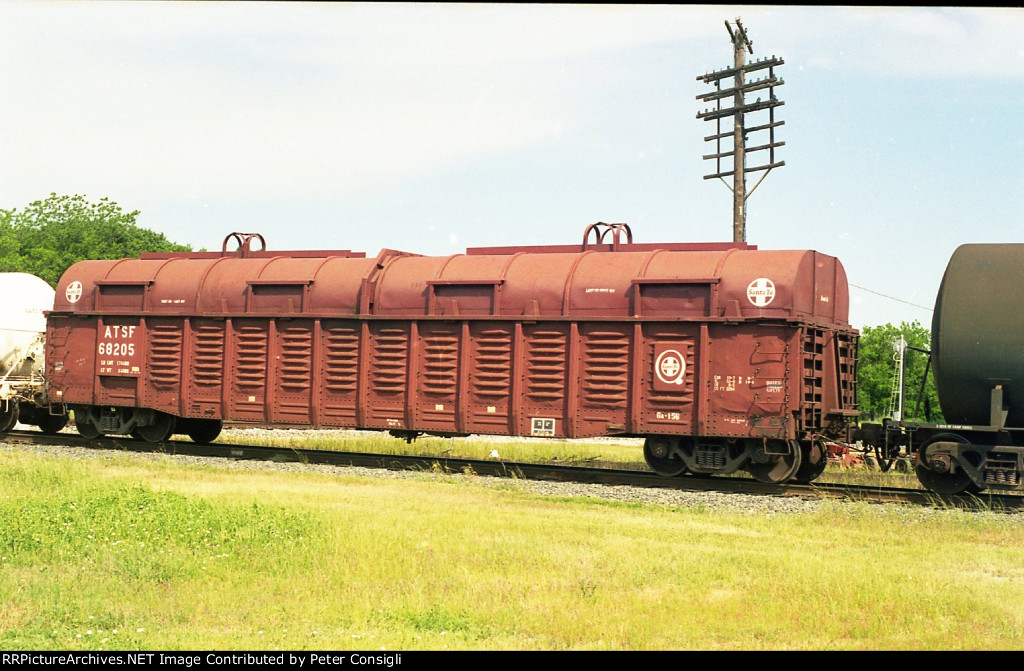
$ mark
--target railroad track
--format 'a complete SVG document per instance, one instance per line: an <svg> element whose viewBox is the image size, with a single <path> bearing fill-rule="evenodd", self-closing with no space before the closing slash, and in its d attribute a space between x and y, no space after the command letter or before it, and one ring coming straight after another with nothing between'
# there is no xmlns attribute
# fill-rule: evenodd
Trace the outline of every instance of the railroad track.
<svg viewBox="0 0 1024 671"><path fill-rule="evenodd" d="M49 435L33 431L14 431L3 435L2 441L13 444L62 445L137 452L275 462L297 462L321 465L350 466L396 470L435 471L449 473L550 481L743 494L770 496L788 496L816 499L828 498L883 503L901 503L1013 512L1024 508L1024 495L984 493L966 496L941 497L927 490L828 483L796 484L769 484L742 477L711 477L690 475L668 478L646 471L617 468L572 466L553 464L458 458L438 456L416 456L301 449L220 443L201 445L188 441L172 441L149 443L128 438L105 437L93 440L69 433Z"/></svg>

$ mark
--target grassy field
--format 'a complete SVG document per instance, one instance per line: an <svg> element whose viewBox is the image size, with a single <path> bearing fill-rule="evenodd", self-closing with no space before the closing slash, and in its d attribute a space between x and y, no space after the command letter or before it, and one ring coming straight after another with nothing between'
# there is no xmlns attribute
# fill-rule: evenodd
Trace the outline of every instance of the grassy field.
<svg viewBox="0 0 1024 671"><path fill-rule="evenodd" d="M218 442L250 444L301 449L364 452L383 454L419 455L475 459L499 458L506 461L553 462L576 464L598 460L645 468L642 451L643 441L638 439L595 439L591 442L585 439L566 440L535 438L480 436L453 438L422 436L409 443L379 431L317 431L295 430L258 431L230 429L223 433Z"/></svg>
<svg viewBox="0 0 1024 671"><path fill-rule="evenodd" d="M74 460L3 449L0 465L0 650L213 649L486 649L491 650L640 649L1019 649L1024 647L1024 528L1017 516L862 505L828 505L822 512L764 515L532 495L511 484L423 473L407 479L225 469L124 456L109 460Z"/></svg>

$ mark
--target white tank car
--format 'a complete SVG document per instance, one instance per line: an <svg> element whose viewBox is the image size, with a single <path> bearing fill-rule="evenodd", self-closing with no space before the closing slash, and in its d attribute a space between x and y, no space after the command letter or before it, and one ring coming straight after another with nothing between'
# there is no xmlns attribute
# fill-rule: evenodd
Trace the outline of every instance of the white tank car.
<svg viewBox="0 0 1024 671"><path fill-rule="evenodd" d="M20 405L22 422L52 426L56 421L46 401L44 362L46 319L43 311L52 310L55 292L43 279L27 273L9 272L0 274L0 431L10 430L18 419ZM52 412L63 412L61 407Z"/></svg>

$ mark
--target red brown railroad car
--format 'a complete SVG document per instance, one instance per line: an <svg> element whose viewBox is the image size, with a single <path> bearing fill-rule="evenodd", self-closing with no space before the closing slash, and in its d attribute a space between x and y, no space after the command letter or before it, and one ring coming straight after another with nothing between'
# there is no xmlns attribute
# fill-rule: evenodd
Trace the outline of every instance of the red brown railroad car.
<svg viewBox="0 0 1024 671"><path fill-rule="evenodd" d="M233 234L239 249L214 253L144 255L138 259L80 262L63 274L48 321L46 361L52 396L70 405L81 434L121 433L156 442L181 432L202 443L214 439L224 421L388 430L397 436L487 434L571 438L614 435L644 437L647 462L660 474L727 473L743 468L762 480L813 479L826 465L823 440L845 436L855 411L856 332L848 326L848 281L838 259L813 251L762 251L744 244L633 244L627 226L589 226L581 246L469 249L466 254L432 258L384 249L375 259L351 252L272 252L252 247L253 236Z"/></svg>

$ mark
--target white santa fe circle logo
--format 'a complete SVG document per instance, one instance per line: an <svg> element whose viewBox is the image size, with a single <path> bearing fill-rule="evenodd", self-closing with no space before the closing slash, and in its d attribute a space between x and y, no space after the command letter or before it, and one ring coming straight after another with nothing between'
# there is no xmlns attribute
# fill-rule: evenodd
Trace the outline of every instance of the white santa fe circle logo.
<svg viewBox="0 0 1024 671"><path fill-rule="evenodd" d="M66 287L66 298L71 303L76 303L81 298L83 291L83 287L81 281L73 281Z"/></svg>
<svg viewBox="0 0 1024 671"><path fill-rule="evenodd" d="M756 307L765 307L773 301L776 293L774 283L770 280L766 278L758 278L750 283L747 288L747 296L749 301Z"/></svg>
<svg viewBox="0 0 1024 671"><path fill-rule="evenodd" d="M685 374L685 360L678 351L669 349L663 352L658 356L655 362L655 371L658 378L662 383L669 384L682 385Z"/></svg>

